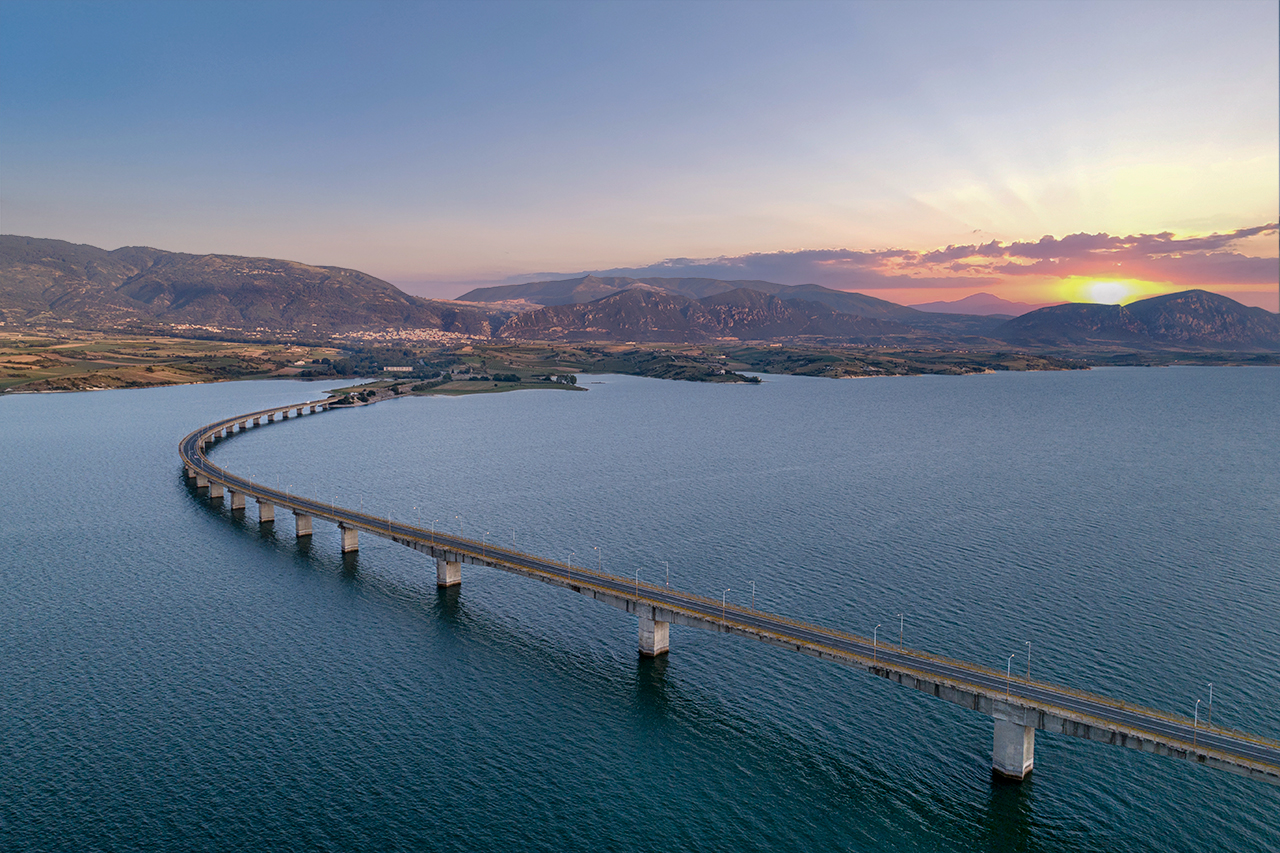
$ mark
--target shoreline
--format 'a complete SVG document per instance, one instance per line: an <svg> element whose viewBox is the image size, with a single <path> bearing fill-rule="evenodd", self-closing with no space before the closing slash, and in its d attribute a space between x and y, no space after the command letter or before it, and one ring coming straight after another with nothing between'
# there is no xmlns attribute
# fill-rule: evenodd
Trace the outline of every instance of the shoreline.
<svg viewBox="0 0 1280 853"><path fill-rule="evenodd" d="M402 388L401 394L456 396L550 387L574 388L571 376L616 374L699 382L754 384L773 374L841 379L925 375L968 375L1007 372L1074 370L1108 366L1280 366L1280 353L1206 352L1099 352L1082 356L1065 352L1040 354L1012 351L929 350L790 343L644 344L471 341L461 346L421 348L345 348L334 344L251 343L63 330L59 335L0 334L0 394L62 393L268 379L349 380L354 384ZM387 366L402 371L389 376Z"/></svg>

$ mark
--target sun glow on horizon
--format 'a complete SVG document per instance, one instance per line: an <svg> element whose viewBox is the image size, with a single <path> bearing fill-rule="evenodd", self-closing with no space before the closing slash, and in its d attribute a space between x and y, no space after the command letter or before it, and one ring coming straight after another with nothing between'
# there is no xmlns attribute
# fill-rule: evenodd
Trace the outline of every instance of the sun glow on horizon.
<svg viewBox="0 0 1280 853"><path fill-rule="evenodd" d="M1072 302L1084 302L1113 305L1118 304L1126 304L1133 301L1177 289L1167 284L1133 279L1099 278L1072 276L1062 280L1057 289L1061 297Z"/></svg>

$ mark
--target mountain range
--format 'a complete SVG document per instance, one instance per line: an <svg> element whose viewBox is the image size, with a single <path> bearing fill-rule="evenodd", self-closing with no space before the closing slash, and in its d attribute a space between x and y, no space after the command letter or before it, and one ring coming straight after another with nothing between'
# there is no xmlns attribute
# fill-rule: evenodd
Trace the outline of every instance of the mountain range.
<svg viewBox="0 0 1280 853"><path fill-rule="evenodd" d="M869 319L887 320L946 335L983 335L995 328L1005 317L990 318L976 315L930 313L859 293L835 290L815 284L786 285L763 281L729 281L701 278L634 278L587 275L570 279L481 288L464 293L458 300L479 303L518 300L536 305L553 306L590 302L623 290L650 290L697 300L737 290L747 290L776 296L783 300L799 299L823 304L836 311Z"/></svg>
<svg viewBox="0 0 1280 853"><path fill-rule="evenodd" d="M1131 350L1280 352L1280 317L1207 291L1194 290L1141 300L1127 305L1066 304L1045 307L1017 316L928 312L868 296L819 286L693 278L637 278L595 276L475 289L455 301L414 298L385 281L355 270L265 258L177 253L138 246L110 251L56 240L0 235L0 323L7 325L64 323L85 328L190 332L193 327L218 333L320 337L343 333L432 330L511 340L689 342L818 339L827 343L990 350L1013 347L1044 352L1085 353ZM959 301L977 311L991 306L977 299Z"/></svg>

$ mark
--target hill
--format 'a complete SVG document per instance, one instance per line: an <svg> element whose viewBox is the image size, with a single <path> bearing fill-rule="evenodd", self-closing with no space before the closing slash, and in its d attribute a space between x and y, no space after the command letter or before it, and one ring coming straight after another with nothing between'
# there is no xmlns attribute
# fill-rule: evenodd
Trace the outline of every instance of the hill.
<svg viewBox="0 0 1280 853"><path fill-rule="evenodd" d="M299 333L320 336L361 330L430 329L488 336L505 316L479 308L414 297L379 279L354 270L265 258L177 253L143 247L128 247L110 251L65 241L0 235L0 321L10 324L66 321L85 328L162 327L199 327L222 331Z"/></svg>
<svg viewBox="0 0 1280 853"><path fill-rule="evenodd" d="M1137 301L1127 306L1074 303L1044 308L1007 321L993 331L993 335L1016 345L1040 348L1181 350L1280 351L1280 317L1263 309L1245 306L1227 297L1201 290L1191 290Z"/></svg>

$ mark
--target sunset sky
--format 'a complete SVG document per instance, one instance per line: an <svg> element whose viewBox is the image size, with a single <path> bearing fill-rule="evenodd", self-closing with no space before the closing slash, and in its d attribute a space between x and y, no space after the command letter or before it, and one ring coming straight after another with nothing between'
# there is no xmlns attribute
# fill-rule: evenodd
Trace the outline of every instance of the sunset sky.
<svg viewBox="0 0 1280 853"><path fill-rule="evenodd" d="M601 271L813 282L905 303L958 299L980 290L1024 302L1119 301L1197 286L1280 311L1280 21L1276 2L754 3L74 2L6 2L0 12L0 231L102 246L148 245L177 251L259 255L357 268L428 296L455 296L475 285Z"/></svg>

